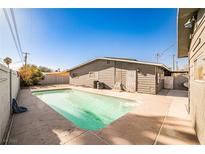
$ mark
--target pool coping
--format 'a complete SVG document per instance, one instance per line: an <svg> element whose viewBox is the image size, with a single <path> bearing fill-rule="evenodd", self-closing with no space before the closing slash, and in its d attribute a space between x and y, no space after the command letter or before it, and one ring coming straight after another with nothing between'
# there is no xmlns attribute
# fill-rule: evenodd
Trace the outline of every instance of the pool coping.
<svg viewBox="0 0 205 154"><path fill-rule="evenodd" d="M39 90L31 91L31 93L36 92L48 91L61 90L74 90L83 92L97 95L109 97L113 97L117 99L121 99L129 101L133 103L138 103L138 101L137 100L125 98L114 96L102 94L97 93L84 90L75 89L69 88L64 88L60 89L48 89L44 90L43 88L43 90Z"/></svg>
<svg viewBox="0 0 205 154"><path fill-rule="evenodd" d="M54 87L50 88L42 87L44 88L39 87L36 89L29 88L30 91L32 96L39 98L31 93L36 92L46 91L61 90L67 90L69 89L83 92L98 95L109 97L113 97L113 98L125 100L135 104L131 110L115 120L111 122L111 123L104 127L97 130L89 130L81 128L78 126L74 124L74 126L78 128L79 129L86 131L88 131L96 135L95 132L99 132L106 128L110 125L117 121L121 118L125 116L135 110L136 110L137 107L142 104L142 102L138 100L125 98L124 97L120 97L107 94L103 94L99 93L97 93L101 91L96 92L92 91L88 91L87 87L86 89L78 89L78 87L76 88L72 86L68 85L67 87ZM66 118L62 115L60 116L62 116L67 120L73 123L72 121ZM58 113L59 114L58 112L53 109L52 109L53 111ZM114 91L112 92L117 92L118 94L118 91ZM93 89L96 90L100 90L98 89Z"/></svg>
<svg viewBox="0 0 205 154"><path fill-rule="evenodd" d="M138 101L134 99L130 99L118 96L115 96L107 94L103 94L95 92L93 92L85 90L72 88L68 87L68 88L61 87L63 88L58 88L46 89L42 88L41 90L41 88L37 89L30 89L31 93L36 92L47 91L62 90L74 90L83 92L88 93L99 95L103 96L112 97L119 99L128 100L126 101L131 101L131 102L140 104L139 101ZM98 90L97 88L96 90Z"/></svg>

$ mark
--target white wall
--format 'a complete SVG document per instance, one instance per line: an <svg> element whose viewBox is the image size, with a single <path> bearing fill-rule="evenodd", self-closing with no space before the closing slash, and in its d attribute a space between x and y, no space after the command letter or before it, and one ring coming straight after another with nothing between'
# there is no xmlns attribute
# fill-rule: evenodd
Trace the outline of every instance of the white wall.
<svg viewBox="0 0 205 154"><path fill-rule="evenodd" d="M6 67L1 64L0 65L0 143L2 143L2 141L5 131L6 127L7 127L10 115L10 70ZM20 84L20 79L15 71L12 71L12 97L15 98L16 98L19 90Z"/></svg>

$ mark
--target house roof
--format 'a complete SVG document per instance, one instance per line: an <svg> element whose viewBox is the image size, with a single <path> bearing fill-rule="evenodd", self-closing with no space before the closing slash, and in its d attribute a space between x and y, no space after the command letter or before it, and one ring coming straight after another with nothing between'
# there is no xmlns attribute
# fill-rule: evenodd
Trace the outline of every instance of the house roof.
<svg viewBox="0 0 205 154"><path fill-rule="evenodd" d="M126 62L130 63L143 64L147 65L158 66L163 68L169 71L171 71L166 65L158 63L147 62L143 61L139 61L135 59L122 58L110 57L102 57L104 58L99 58L93 59L91 60L76 66L72 68L67 70L67 71L71 71L76 69L80 67L88 64L97 60L106 60L115 61Z"/></svg>
<svg viewBox="0 0 205 154"><path fill-rule="evenodd" d="M177 23L178 33L178 57L180 58L187 57L188 55L190 40L190 36L192 29L186 29L184 28L184 24L195 15L195 13L199 10L196 8L181 8L183 9L178 9L178 16L177 21L178 25Z"/></svg>

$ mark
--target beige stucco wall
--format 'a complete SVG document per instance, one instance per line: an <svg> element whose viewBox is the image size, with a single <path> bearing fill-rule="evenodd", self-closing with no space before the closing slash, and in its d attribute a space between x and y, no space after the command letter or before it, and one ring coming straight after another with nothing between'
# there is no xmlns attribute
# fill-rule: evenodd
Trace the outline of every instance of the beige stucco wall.
<svg viewBox="0 0 205 154"><path fill-rule="evenodd" d="M202 59L203 63L203 72L205 72L205 13L205 9L200 9L197 15L197 19L192 37L192 38L189 51L189 60L190 66L189 70L190 72L189 76L190 80L190 111L193 121L193 123L195 126L198 138L201 144L205 144L205 73L203 75L203 80L199 81L194 79L194 68L194 61L197 59Z"/></svg>
<svg viewBox="0 0 205 154"><path fill-rule="evenodd" d="M1 144L5 131L6 127L7 127L10 115L10 70L6 67L1 64L0 65L0 142ZM15 98L16 98L18 93L20 80L15 71L12 71L12 97Z"/></svg>

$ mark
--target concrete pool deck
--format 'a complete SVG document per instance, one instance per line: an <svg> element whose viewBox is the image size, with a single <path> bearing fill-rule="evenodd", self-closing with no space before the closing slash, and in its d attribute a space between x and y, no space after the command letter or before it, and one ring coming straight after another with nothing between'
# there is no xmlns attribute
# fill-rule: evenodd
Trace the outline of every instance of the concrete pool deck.
<svg viewBox="0 0 205 154"><path fill-rule="evenodd" d="M109 90L98 90L90 88L80 87L76 87L69 85L52 85L50 86L38 86L27 89L23 89L19 91L18 101L20 105L27 107L29 111L24 113L14 115L13 119L13 123L8 144L35 144L39 145L44 144L90 144L94 145L99 144L144 144L148 145L157 144L199 144L186 109L188 100L186 91L172 90L162 90L159 95L154 95L135 93L120 92ZM80 129L55 111L31 93L32 90L63 89L61 88L71 88L101 94L136 100L138 103L137 107L108 126L98 131L89 131Z"/></svg>

